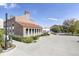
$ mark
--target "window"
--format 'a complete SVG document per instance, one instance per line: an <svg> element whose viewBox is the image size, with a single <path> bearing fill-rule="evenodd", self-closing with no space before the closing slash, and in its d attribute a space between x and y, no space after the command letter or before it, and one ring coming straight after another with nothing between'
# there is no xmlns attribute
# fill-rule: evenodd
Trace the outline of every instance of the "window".
<svg viewBox="0 0 79 59"><path fill-rule="evenodd" d="M12 24L12 29L14 29L14 24Z"/></svg>

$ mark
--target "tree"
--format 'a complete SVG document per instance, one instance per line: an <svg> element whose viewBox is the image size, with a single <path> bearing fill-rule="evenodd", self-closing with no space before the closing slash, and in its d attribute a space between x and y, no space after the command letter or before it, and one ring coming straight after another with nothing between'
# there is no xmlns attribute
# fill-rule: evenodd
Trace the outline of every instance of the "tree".
<svg viewBox="0 0 79 59"><path fill-rule="evenodd" d="M59 25L60 31L61 32L65 32L63 30L63 26L61 25Z"/></svg>
<svg viewBox="0 0 79 59"><path fill-rule="evenodd" d="M78 19L75 23L75 31L78 35L79 33L79 21Z"/></svg>
<svg viewBox="0 0 79 59"><path fill-rule="evenodd" d="M60 32L60 28L59 25L55 25L51 27L50 30L56 33Z"/></svg>
<svg viewBox="0 0 79 59"><path fill-rule="evenodd" d="M64 29L67 33L71 32L72 34L73 35L75 31L76 27L75 29L76 26L75 25L76 21L75 20L77 19L73 18L72 19L68 19L63 22L63 25Z"/></svg>
<svg viewBox="0 0 79 59"><path fill-rule="evenodd" d="M75 31L75 25L71 25L69 28L69 32L73 33L71 34L73 35Z"/></svg>
<svg viewBox="0 0 79 59"><path fill-rule="evenodd" d="M68 32L69 27L70 23L69 24L69 19L68 19L64 21L63 24L63 28L64 32Z"/></svg>

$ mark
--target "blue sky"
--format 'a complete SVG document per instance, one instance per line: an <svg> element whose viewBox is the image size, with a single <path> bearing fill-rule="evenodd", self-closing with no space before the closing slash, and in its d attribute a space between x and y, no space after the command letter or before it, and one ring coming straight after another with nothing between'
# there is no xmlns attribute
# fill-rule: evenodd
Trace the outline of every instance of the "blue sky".
<svg viewBox="0 0 79 59"><path fill-rule="evenodd" d="M0 18L5 19L5 13L7 12L9 15L10 17L10 15L15 16L19 16L23 15L24 11L27 10L30 12L31 19L35 22L44 27L49 27L55 24L62 24L65 19L70 18L79 18L79 4L75 3L77 4L71 4L73 3L69 4L63 4L65 3L61 4L62 3L58 4L54 3L47 4L43 3L45 4L39 3L41 4L36 3L38 4L34 3L36 4L32 3L27 3L23 4L25 3L21 4L16 3L18 4L7 4L3 3L1 4L0 5Z"/></svg>

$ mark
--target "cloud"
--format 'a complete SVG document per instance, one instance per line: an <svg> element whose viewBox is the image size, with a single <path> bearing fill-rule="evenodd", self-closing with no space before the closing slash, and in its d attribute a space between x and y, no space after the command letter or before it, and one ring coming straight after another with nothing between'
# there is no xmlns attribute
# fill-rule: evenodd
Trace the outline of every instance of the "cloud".
<svg viewBox="0 0 79 59"><path fill-rule="evenodd" d="M14 5L13 3L8 7L11 8L15 8L17 6L14 2Z"/></svg>
<svg viewBox="0 0 79 59"><path fill-rule="evenodd" d="M17 5L14 3L9 4L5 3L0 3L0 7L1 6L7 9L10 8L15 8Z"/></svg>
<svg viewBox="0 0 79 59"><path fill-rule="evenodd" d="M1 19L0 17L0 21L3 21L2 17Z"/></svg>
<svg viewBox="0 0 79 59"><path fill-rule="evenodd" d="M48 18L48 20L58 21L57 20L56 18Z"/></svg>
<svg viewBox="0 0 79 59"><path fill-rule="evenodd" d="M7 8L7 4L5 3L0 3L0 7L1 6L5 8Z"/></svg>

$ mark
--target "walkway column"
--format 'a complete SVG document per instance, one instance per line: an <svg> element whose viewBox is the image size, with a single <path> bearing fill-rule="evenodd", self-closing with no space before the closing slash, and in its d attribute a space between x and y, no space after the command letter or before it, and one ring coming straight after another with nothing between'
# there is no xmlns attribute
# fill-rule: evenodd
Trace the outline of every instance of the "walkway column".
<svg viewBox="0 0 79 59"><path fill-rule="evenodd" d="M33 27L31 30L31 34L33 37L34 32L33 34Z"/></svg>
<svg viewBox="0 0 79 59"><path fill-rule="evenodd" d="M32 30L32 34L34 37L34 27Z"/></svg>
<svg viewBox="0 0 79 59"><path fill-rule="evenodd" d="M31 30L31 36L32 34L32 28Z"/></svg>
<svg viewBox="0 0 79 59"><path fill-rule="evenodd" d="M34 37L35 35L35 27L34 29Z"/></svg>
<svg viewBox="0 0 79 59"><path fill-rule="evenodd" d="M38 32L38 28L37 31L37 36L39 33Z"/></svg>
<svg viewBox="0 0 79 59"><path fill-rule="evenodd" d="M40 34L40 29L38 29L38 33Z"/></svg>
<svg viewBox="0 0 79 59"><path fill-rule="evenodd" d="M38 33L37 32L37 28L36 31L36 36Z"/></svg>
<svg viewBox="0 0 79 59"><path fill-rule="evenodd" d="M26 34L26 28L23 28L23 35L25 38Z"/></svg>
<svg viewBox="0 0 79 59"><path fill-rule="evenodd" d="M28 37L29 35L29 27L28 29Z"/></svg>

